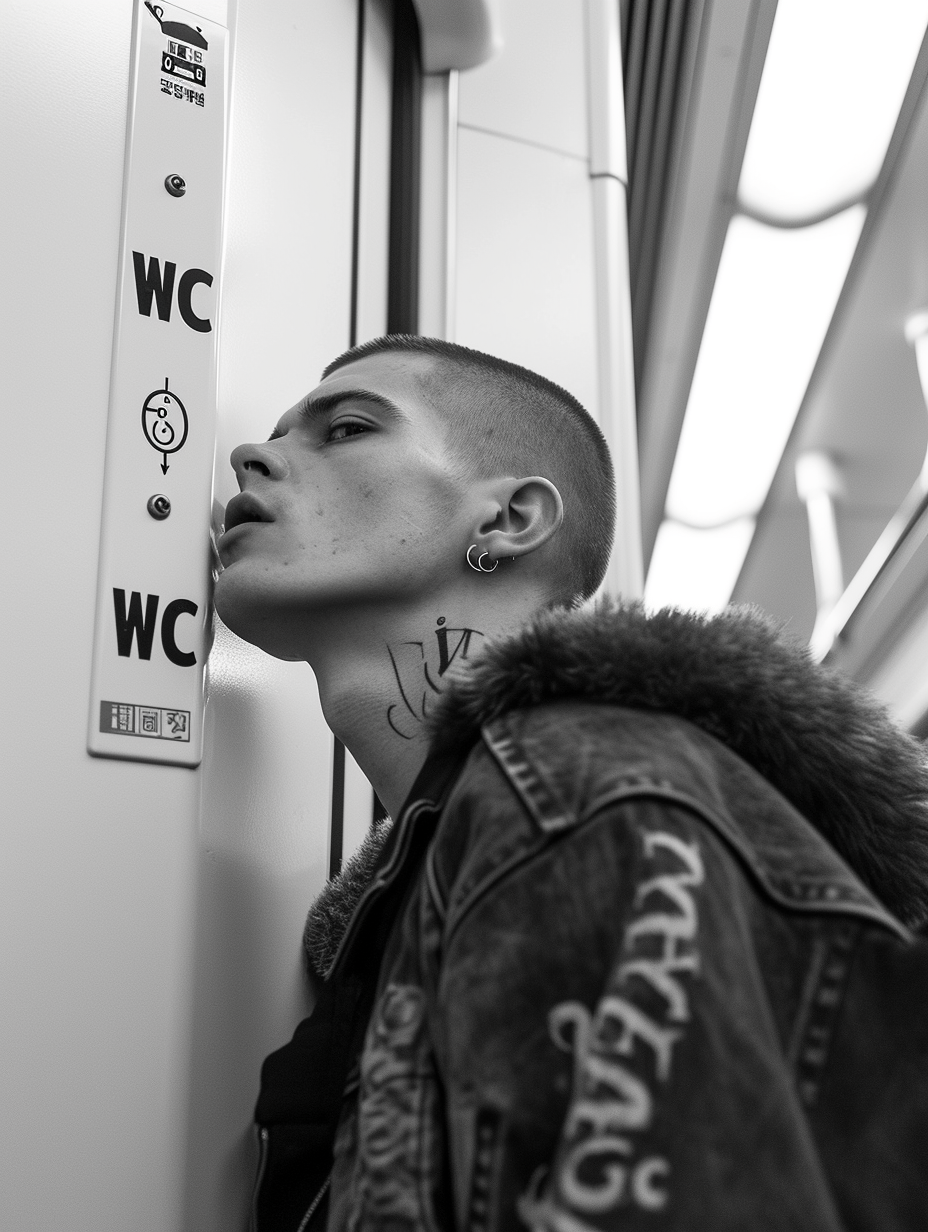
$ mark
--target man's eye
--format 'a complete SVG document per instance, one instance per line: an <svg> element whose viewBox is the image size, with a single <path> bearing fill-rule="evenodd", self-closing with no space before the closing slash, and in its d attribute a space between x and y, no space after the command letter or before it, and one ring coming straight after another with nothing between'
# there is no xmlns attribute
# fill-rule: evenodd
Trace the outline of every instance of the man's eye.
<svg viewBox="0 0 928 1232"><path fill-rule="evenodd" d="M330 429L328 439L332 441L342 440L352 436L363 434L369 431L369 425L359 422L352 421L344 422L335 423Z"/></svg>

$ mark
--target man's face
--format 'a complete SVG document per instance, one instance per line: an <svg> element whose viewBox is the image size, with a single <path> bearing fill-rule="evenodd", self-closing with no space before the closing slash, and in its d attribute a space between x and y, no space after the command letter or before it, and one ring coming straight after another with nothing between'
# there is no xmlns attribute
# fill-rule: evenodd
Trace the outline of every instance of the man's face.
<svg viewBox="0 0 928 1232"><path fill-rule="evenodd" d="M459 557L467 545L468 486L453 458L441 420L429 406L416 381L436 363L429 357L395 353L369 356L338 369L282 417L268 443L238 446L231 457L242 491L229 504L219 550L224 569L216 586L216 607L233 631L282 658L301 658L300 639L314 615L399 604L412 606L460 572Z"/></svg>

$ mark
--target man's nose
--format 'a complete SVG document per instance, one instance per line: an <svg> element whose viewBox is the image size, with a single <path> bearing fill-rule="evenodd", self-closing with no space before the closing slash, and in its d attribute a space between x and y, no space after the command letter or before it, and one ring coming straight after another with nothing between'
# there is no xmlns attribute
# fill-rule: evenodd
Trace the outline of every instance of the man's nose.
<svg viewBox="0 0 928 1232"><path fill-rule="evenodd" d="M262 444L249 444L240 445L233 450L230 456L230 461L238 479L240 486L244 486L247 474L257 474L263 477L282 478L286 473L287 468L284 457L268 443Z"/></svg>

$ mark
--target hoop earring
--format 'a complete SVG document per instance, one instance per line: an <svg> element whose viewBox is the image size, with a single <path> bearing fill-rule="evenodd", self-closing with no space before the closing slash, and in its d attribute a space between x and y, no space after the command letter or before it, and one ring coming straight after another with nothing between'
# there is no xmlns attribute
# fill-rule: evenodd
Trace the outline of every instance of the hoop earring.
<svg viewBox="0 0 928 1232"><path fill-rule="evenodd" d="M486 574L495 571L499 563L498 559L490 568L485 568L482 563L483 559L489 556L489 552L485 551L478 556L477 564L475 565L471 558L472 551L477 550L478 544L471 544L466 553L466 559L468 564L474 571Z"/></svg>

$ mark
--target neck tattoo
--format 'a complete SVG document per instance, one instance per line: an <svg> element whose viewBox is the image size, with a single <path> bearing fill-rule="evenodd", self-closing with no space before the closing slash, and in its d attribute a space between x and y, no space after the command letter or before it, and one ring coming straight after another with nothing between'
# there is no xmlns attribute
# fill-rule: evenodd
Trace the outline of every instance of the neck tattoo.
<svg viewBox="0 0 928 1232"><path fill-rule="evenodd" d="M485 634L471 627L449 627L444 616L437 619L433 637L425 641L407 641L394 648L386 646L400 699L388 705L386 712L387 723L395 734L405 740L413 740L427 717L430 702L441 695L443 678L454 662L464 662L469 658L474 638L482 639Z"/></svg>

